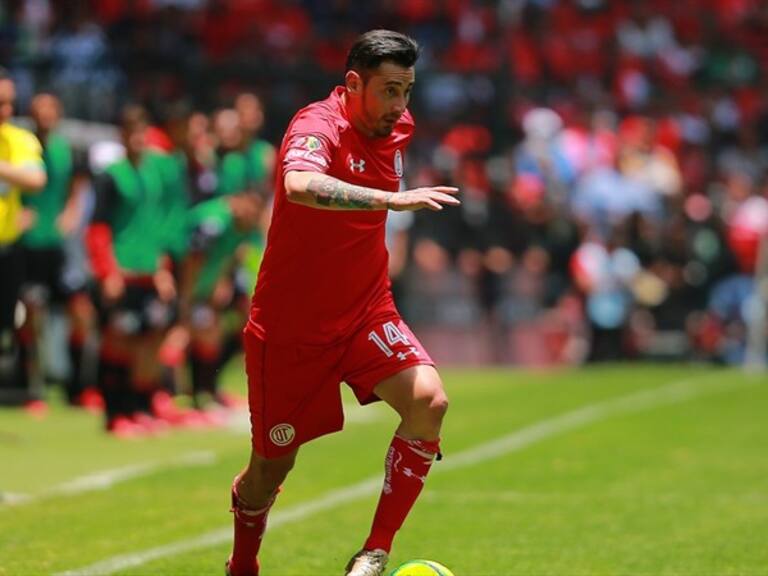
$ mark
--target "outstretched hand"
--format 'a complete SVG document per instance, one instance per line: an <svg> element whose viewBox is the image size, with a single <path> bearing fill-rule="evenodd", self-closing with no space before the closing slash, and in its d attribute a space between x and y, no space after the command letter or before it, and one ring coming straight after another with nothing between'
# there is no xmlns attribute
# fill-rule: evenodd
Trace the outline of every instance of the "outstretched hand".
<svg viewBox="0 0 768 576"><path fill-rule="evenodd" d="M388 204L389 209L396 211L412 211L419 210L424 208L435 211L440 211L446 206L457 206L461 204L460 200L454 196L459 192L459 188L448 186L434 186L408 190L391 195Z"/></svg>

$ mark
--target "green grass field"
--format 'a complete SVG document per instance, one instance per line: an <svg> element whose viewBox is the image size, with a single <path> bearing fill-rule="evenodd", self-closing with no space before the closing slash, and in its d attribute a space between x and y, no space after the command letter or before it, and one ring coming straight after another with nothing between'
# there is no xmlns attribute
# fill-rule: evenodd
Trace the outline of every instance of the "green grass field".
<svg viewBox="0 0 768 576"><path fill-rule="evenodd" d="M390 567L412 558L431 558L451 567L457 576L570 575L768 575L768 380L734 371L676 366L618 366L547 374L495 370L443 372L452 405L444 430L444 460L436 464L421 498L396 541ZM161 438L121 441L100 434L98 417L54 406L43 421L17 411L0 411L0 576L19 576L35 574L220 575L230 547L229 482L248 457L248 435L242 420L229 429L174 431ZM366 535L378 494L384 453L396 421L384 405L352 409L345 431L305 446L274 510L261 555L264 575L339 575ZM228 387L240 387L239 365L232 364L225 375Z"/></svg>

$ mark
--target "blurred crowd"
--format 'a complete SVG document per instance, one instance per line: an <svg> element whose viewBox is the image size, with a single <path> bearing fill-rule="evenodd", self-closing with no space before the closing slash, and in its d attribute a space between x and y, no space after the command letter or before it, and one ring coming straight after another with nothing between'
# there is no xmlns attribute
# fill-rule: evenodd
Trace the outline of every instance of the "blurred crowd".
<svg viewBox="0 0 768 576"><path fill-rule="evenodd" d="M69 265L63 267L81 302L69 306L71 340L94 350L90 383L104 381L104 365L117 358L107 379L132 382L133 390L174 392L185 379L184 358L190 362L190 390L218 404L228 403L214 385L218 368L233 353L268 223L272 150L293 112L342 82L346 49L362 30L387 26L412 35L423 46L411 108L418 126L405 171L409 187L431 182L461 187L462 208L441 213L391 214L387 225L393 287L401 309L439 361L544 364L642 358L743 362L765 329L765 299L754 282L765 266L759 246L768 229L768 7L760 0L495 0L316 1L312 0L108 0L98 1L5 1L0 28L0 58L15 82L19 112L30 115L47 152L50 127L41 126L40 98L71 118L120 126L121 142L81 142L73 149L69 198L57 219ZM99 260L99 224L110 230L120 226L108 201L122 185L128 189L157 186L164 204L132 233L155 240L161 268L150 271L129 246L122 258L137 258L137 279L113 287L108 265ZM129 293L143 315L136 330L146 341L127 345L147 366L126 380L124 345L106 327L131 322L106 309ZM148 153L158 182L131 185L130 171ZM120 414L127 399L104 398L104 383L100 395ZM83 373L73 354L68 374ZM30 217L25 238L34 238L35 219ZM132 399L146 409L148 395Z"/></svg>
<svg viewBox="0 0 768 576"><path fill-rule="evenodd" d="M240 406L244 399L219 389L220 370L240 347L240 333L245 322L263 248L270 212L274 148L258 136L264 118L261 100L253 93L242 93L227 107L206 115L180 102L169 108L161 124L154 124L144 107L129 104L121 112L116 139L96 142L80 157L58 129L63 107L53 93L39 93L30 101L30 133L14 128L14 139L5 139L0 154L3 164L21 163L18 151L32 141L22 163L29 168L43 163L47 179L39 189L22 189L18 211L13 189L0 202L2 218L3 310L7 305L6 288L18 285L18 301L12 309L15 326L2 325L0 353L0 404L23 405L33 411L45 411L48 382L59 381L69 404L104 412L106 430L121 437L158 432L169 426L213 426L225 424L227 410ZM0 76L0 100L11 101L12 82ZM180 405L175 398L182 393L192 401ZM16 209L13 219L4 218Z"/></svg>

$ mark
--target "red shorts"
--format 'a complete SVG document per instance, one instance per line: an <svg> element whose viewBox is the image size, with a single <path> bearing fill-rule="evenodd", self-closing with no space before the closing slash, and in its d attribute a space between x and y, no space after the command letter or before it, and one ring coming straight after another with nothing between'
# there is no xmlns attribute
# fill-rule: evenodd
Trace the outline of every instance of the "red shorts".
<svg viewBox="0 0 768 576"><path fill-rule="evenodd" d="M243 332L253 448L259 454L267 458L275 458L292 451L302 444L319 436L341 430L344 422L340 385L344 381L354 392L359 402L363 404L378 400L373 391L377 384L409 367L422 364L434 365L430 357L399 315L389 312L373 319L344 342L328 346L285 345L268 342L260 337L250 321Z"/></svg>

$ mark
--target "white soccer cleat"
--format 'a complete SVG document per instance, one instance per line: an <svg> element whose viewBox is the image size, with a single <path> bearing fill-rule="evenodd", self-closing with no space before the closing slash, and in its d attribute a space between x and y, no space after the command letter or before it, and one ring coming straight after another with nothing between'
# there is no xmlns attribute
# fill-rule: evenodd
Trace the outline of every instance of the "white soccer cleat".
<svg viewBox="0 0 768 576"><path fill-rule="evenodd" d="M346 568L345 576L383 576L388 560L388 554L384 550L378 549L373 550L361 550L351 558Z"/></svg>

